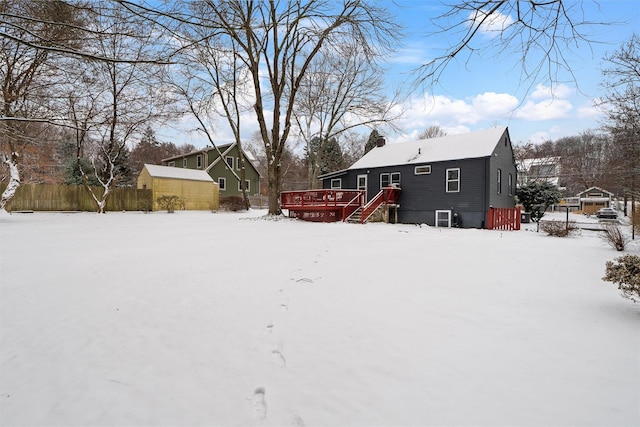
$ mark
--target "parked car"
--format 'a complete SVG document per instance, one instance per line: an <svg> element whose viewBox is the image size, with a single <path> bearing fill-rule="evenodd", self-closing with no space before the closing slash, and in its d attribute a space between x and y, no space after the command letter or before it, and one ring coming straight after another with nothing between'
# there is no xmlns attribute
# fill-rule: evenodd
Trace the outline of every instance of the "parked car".
<svg viewBox="0 0 640 427"><path fill-rule="evenodd" d="M613 208L600 208L596 213L597 218L602 219L617 219L618 216L616 212Z"/></svg>

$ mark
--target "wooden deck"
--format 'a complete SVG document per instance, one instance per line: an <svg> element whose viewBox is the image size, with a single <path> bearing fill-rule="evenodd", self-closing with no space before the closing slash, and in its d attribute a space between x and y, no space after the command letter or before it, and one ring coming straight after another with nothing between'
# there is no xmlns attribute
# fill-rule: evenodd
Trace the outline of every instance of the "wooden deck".
<svg viewBox="0 0 640 427"><path fill-rule="evenodd" d="M309 221L326 222L346 221L350 216L358 211L363 213L361 222L365 222L373 211L383 203L395 203L400 190L394 187L383 188L367 205L365 192L360 190L331 190L325 189L281 192L281 208L288 210L290 216Z"/></svg>

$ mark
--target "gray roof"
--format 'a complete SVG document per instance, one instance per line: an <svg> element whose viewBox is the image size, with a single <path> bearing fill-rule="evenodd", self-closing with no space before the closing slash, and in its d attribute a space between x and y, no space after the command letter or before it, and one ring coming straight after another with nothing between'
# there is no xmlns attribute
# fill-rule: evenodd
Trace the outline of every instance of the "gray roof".
<svg viewBox="0 0 640 427"><path fill-rule="evenodd" d="M411 164L420 164L443 161L474 158L479 158L491 156L496 146L507 131L507 127L498 127L465 134L454 135L394 144L387 144L381 147L375 147L352 165L349 169L358 169Z"/></svg>

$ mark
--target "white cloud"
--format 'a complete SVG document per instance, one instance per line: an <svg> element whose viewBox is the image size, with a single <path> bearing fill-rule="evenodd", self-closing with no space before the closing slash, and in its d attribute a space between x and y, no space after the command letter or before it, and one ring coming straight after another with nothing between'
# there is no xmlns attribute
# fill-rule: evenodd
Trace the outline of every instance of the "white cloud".
<svg viewBox="0 0 640 427"><path fill-rule="evenodd" d="M472 101L473 106L479 116L492 118L495 117L500 117L508 114L515 110L519 103L518 99L515 96L505 93L485 92L474 97Z"/></svg>
<svg viewBox="0 0 640 427"><path fill-rule="evenodd" d="M533 92L530 97L533 99L551 99L556 98L565 99L574 94L574 90L568 86L564 84L559 84L552 87L546 86L542 84L538 84Z"/></svg>
<svg viewBox="0 0 640 427"><path fill-rule="evenodd" d="M514 115L515 118L530 121L555 120L566 118L573 107L569 101L560 99L553 100L546 100L541 102L527 101L522 107L517 109Z"/></svg>
<svg viewBox="0 0 640 427"><path fill-rule="evenodd" d="M469 20L473 22L473 25L480 25L479 30L483 33L495 37L497 36L515 21L509 16L498 12L494 12L489 16L485 10L480 9L480 10L473 12L469 15Z"/></svg>

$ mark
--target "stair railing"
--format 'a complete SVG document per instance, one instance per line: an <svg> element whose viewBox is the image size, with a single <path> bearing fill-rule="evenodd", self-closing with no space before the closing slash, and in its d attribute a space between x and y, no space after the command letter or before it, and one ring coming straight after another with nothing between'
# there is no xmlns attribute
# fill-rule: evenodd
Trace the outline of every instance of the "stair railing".
<svg viewBox="0 0 640 427"><path fill-rule="evenodd" d="M342 209L342 215L343 221L347 221L349 217L350 217L362 206L361 199L363 196L364 192L360 192L350 200Z"/></svg>
<svg viewBox="0 0 640 427"><path fill-rule="evenodd" d="M369 218L376 210L381 204L395 203L397 199L400 189L401 188L393 186L389 187L382 188L378 194L368 203L362 208L361 223L365 223Z"/></svg>

